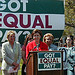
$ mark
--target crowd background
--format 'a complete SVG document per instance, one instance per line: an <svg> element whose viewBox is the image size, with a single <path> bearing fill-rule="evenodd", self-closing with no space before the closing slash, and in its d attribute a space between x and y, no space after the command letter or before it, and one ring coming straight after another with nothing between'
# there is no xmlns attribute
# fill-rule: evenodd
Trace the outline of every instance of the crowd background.
<svg viewBox="0 0 75 75"><path fill-rule="evenodd" d="M68 49L69 47L74 47L75 46L75 37L71 35L69 35L64 38L62 36L58 42L54 42L54 36L50 33L45 34L42 39L43 39L43 42L45 42L48 45L48 44L51 45L52 43L53 47L55 47L55 48L57 47L58 48L62 47L62 48L67 48ZM23 63L24 63L23 60L21 59L21 62L20 62L20 69L18 75L21 75L21 70L22 70ZM47 39L51 39L52 42L50 44L48 43L50 40ZM68 75L66 74L66 69L65 72L64 72L65 74L64 75ZM1 69L1 63L0 63L0 69ZM2 73L0 72L0 75L2 75ZM25 41L24 41L24 44L25 44ZM52 48L52 45L51 48ZM23 45L22 46L23 47ZM55 49L55 50L57 50ZM29 39L30 40L30 39ZM48 42L47 42L48 41ZM27 44L26 44L27 45ZM51 50L51 49L50 49ZM53 50L54 50L54 49Z"/></svg>

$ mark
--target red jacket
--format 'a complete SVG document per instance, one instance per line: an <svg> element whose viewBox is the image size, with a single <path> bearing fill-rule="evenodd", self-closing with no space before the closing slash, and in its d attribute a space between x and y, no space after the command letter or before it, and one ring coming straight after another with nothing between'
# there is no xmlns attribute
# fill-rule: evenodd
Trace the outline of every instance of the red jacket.
<svg viewBox="0 0 75 75"><path fill-rule="evenodd" d="M35 42L35 40L33 40L33 41L27 44L26 49L26 59L28 57L29 51L31 51L33 49L33 51L37 51L37 49L38 48L32 49L37 46ZM38 51L48 51L48 47L47 44L41 41L40 40L40 45L38 49L40 50Z"/></svg>

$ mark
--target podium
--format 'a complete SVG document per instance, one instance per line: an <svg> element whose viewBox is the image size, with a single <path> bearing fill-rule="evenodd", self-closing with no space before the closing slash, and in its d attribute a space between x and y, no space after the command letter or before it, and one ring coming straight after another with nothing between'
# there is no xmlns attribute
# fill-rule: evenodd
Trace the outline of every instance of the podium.
<svg viewBox="0 0 75 75"><path fill-rule="evenodd" d="M29 52L29 55L27 60L26 71L26 75L63 75L63 51L33 51Z"/></svg>

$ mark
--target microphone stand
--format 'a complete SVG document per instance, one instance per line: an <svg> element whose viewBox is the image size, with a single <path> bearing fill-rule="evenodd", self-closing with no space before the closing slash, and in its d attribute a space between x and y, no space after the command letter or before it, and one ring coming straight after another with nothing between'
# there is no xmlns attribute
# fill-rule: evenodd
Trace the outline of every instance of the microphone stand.
<svg viewBox="0 0 75 75"><path fill-rule="evenodd" d="M34 47L31 51L33 51L36 47L38 52L40 50L38 49L40 45L39 43L38 45ZM29 56L29 57L26 64L28 64L29 60L31 56Z"/></svg>
<svg viewBox="0 0 75 75"><path fill-rule="evenodd" d="M39 50L39 48L40 44L38 44L38 45L34 47L31 51L33 51L36 47L38 52Z"/></svg>
<svg viewBox="0 0 75 75"><path fill-rule="evenodd" d="M31 56L30 57L28 53L28 57L29 56L27 61L26 64L28 64L29 60ZM38 46L36 46L30 51L32 51Z"/></svg>
<svg viewBox="0 0 75 75"><path fill-rule="evenodd" d="M30 51L32 51L36 48L38 47L36 46Z"/></svg>
<svg viewBox="0 0 75 75"><path fill-rule="evenodd" d="M38 44L37 47L37 51L39 51L39 48L40 44Z"/></svg>

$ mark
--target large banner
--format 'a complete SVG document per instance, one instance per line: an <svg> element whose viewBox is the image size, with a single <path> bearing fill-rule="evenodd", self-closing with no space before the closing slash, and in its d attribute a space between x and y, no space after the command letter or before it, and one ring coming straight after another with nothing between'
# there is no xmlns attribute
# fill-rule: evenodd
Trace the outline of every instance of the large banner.
<svg viewBox="0 0 75 75"><path fill-rule="evenodd" d="M8 39L6 39L7 31L11 30L15 30L16 36L17 36L16 41L19 41L22 45L27 34L29 34L33 31L32 30L36 28L36 29L40 29L43 33L43 35L46 33L52 33L57 40L58 40L60 36L61 36L64 29L65 20L64 13L64 1L62 0L0 0L0 41L1 41L0 43L4 42Z"/></svg>

